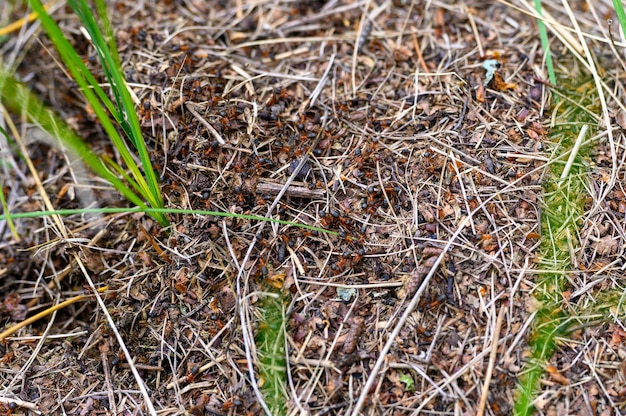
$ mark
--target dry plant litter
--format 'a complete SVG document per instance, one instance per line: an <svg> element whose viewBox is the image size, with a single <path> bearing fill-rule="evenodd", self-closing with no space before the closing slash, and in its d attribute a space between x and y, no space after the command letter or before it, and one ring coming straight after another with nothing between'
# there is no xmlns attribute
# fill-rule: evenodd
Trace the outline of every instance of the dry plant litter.
<svg viewBox="0 0 626 416"><path fill-rule="evenodd" d="M0 348L1 407L28 414L261 414L265 405L262 355L255 341L268 291L281 298L286 378L280 386L288 414L512 414L519 380L530 357L529 341L540 306L536 296L540 279L544 182L553 165L567 162L567 156L550 153L552 118L575 91L547 82L533 6L525 2L310 1L204 2L191 0L150 3L113 2L109 7L127 82L139 101L137 110L167 207L229 212L283 219L336 231L336 235L246 219L173 213L167 229L142 213L105 213L94 221L80 215L14 220L19 241L3 223L0 266L3 326L10 327L36 313L84 292L85 283L110 290L96 302L77 302L6 337ZM568 12L560 2L542 3L557 73L584 74L585 53L594 58L599 78L584 84L607 100L604 110L587 109L597 124L585 143L591 147L578 233L572 235L562 303L573 323L565 336L558 338L532 403L539 414L619 414L626 407L626 328L623 321L624 171L623 43L606 18L615 18L609 2L581 2L570 10L580 28L572 32ZM11 138L26 149L18 155L3 152L3 189L10 212L81 208L77 189L86 189L107 207L126 207L125 202L102 180L78 183L62 151L44 143L28 124L16 119ZM104 135L33 23L0 44L3 56L15 56L19 76L58 110L95 151L116 158ZM52 14L101 81L105 81L75 19L63 6ZM25 16L28 11L15 5L0 12L3 25ZM490 58L500 63L488 84L483 63ZM150 397L152 411L140 391L144 384ZM3 126L12 122L3 111Z"/></svg>

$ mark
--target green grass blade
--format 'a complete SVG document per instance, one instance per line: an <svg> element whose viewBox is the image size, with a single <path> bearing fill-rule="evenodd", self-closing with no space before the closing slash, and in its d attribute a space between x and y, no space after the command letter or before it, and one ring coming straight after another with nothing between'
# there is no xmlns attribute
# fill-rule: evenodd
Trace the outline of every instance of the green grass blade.
<svg viewBox="0 0 626 416"><path fill-rule="evenodd" d="M613 5L624 36L625 39L626 37L626 14L622 3L621 0L613 0Z"/></svg>
<svg viewBox="0 0 626 416"><path fill-rule="evenodd" d="M89 92L95 93L102 104L113 114L115 113L115 107L104 91L64 35L58 26L47 12L39 0L28 0L30 6L38 15L41 23L70 72L75 80L83 90L84 95ZM91 105L99 100L88 101ZM87 85L92 86L87 89Z"/></svg>
<svg viewBox="0 0 626 416"><path fill-rule="evenodd" d="M35 218L56 215L69 216L67 215L101 214L133 213L142 212L149 214L168 214L197 215L235 218L256 221L262 221L286 225L330 235L338 235L338 232L325 229L320 227L283 220L259 216L216 211L188 209L162 208L153 208L145 206L140 206L128 208L111 207L95 208L65 209L52 211L42 211L11 213L12 219ZM6 214L0 215L0 221L6 219Z"/></svg>
<svg viewBox="0 0 626 416"><path fill-rule="evenodd" d="M116 101L117 115L116 119L120 124L126 135L133 144L137 151L143 168L146 181L146 190L145 194L151 206L162 207L163 203L157 179L152 167L149 155L130 93L125 80L110 23L106 14L106 4L101 0L96 0L96 6L97 14L95 14L85 0L70 0L70 4L85 26L90 36L110 85ZM145 185L140 182L141 186Z"/></svg>
<svg viewBox="0 0 626 416"><path fill-rule="evenodd" d="M594 125L592 115L586 112L590 109L597 113L597 99L582 74L569 74L565 77L559 77L558 82L570 96L565 99L555 115L555 123L551 128L546 142L551 148L555 163L550 163L543 182L543 206L540 223L542 236L538 254L539 261L538 268L544 272L537 275L534 293L538 307L533 322L533 327L528 340L531 355L522 372L515 401L514 414L520 416L532 415L535 411L534 403L542 386L541 381L553 355L559 347L557 340L567 338L571 331L572 311L564 293L571 286L566 273L573 268L572 252L576 252L578 242L571 237L580 235L580 219L584 214L588 196L588 162L592 148L591 143L584 140L590 127Z"/></svg>
<svg viewBox="0 0 626 416"><path fill-rule="evenodd" d="M549 40L547 34L546 26L541 19L537 19L538 28L541 42L545 55L546 68L547 68L549 79L552 84L556 85L557 83L551 53ZM534 0L535 9L540 16L542 16L542 7L541 0Z"/></svg>
<svg viewBox="0 0 626 416"><path fill-rule="evenodd" d="M4 193L4 189L0 189L0 203L6 216L6 220L13 237L17 241L21 240L20 239L18 234L10 212L8 206ZM0 126L0 132L6 139L8 143L9 140L9 136L7 132L4 128ZM0 84L0 90L2 88ZM0 79L0 83L2 82Z"/></svg>
<svg viewBox="0 0 626 416"><path fill-rule="evenodd" d="M120 85L120 71L116 70L121 67L120 63L113 58L113 54L110 49L110 45L105 39L100 26L93 12L84 0L69 0L68 3L79 18L87 31L90 37L91 42L94 47L105 74L109 82L116 104L112 112L115 118L131 141L135 145L135 138L130 135L130 131L126 117L124 104L121 95L125 89L125 85Z"/></svg>
<svg viewBox="0 0 626 416"><path fill-rule="evenodd" d="M107 166L119 175L123 180L128 182L131 187L135 189L140 189L140 186L134 181L132 176L128 175L121 166L107 156L102 154L101 158L105 165Z"/></svg>
<svg viewBox="0 0 626 416"><path fill-rule="evenodd" d="M56 24L43 8L39 0L30 0L30 4L39 15L42 25L48 34L75 81L79 84L82 92L98 118L102 124L107 134L119 152L125 163L134 175L141 175L135 162L109 117L102 107L102 103L114 116L118 115L114 105L104 92L100 86Z"/></svg>
<svg viewBox="0 0 626 416"><path fill-rule="evenodd" d="M12 234L14 239L17 241L20 241L20 238L16 228L12 217L10 213L6 199L4 195L4 189L0 189L0 203L5 214L7 223Z"/></svg>
<svg viewBox="0 0 626 416"><path fill-rule="evenodd" d="M71 1L89 32L116 99L117 106L109 99L54 21L45 11L39 0L28 0L32 7L39 15L42 25L48 34L73 77L80 87L86 99L92 107L95 113L113 144L117 149L124 163L130 171L139 194L153 207L163 207L163 201L156 176L152 168L149 155L142 137L141 129L134 108L134 104L131 98L119 64L114 58L117 54L112 54L107 43L104 38L92 13L84 0L79 3L75 0ZM144 172L143 174L133 156L102 106L104 106L128 135L129 139L137 148ZM167 225L167 217L159 215L158 221L164 225Z"/></svg>
<svg viewBox="0 0 626 416"><path fill-rule="evenodd" d="M24 85L20 83L12 76L0 70L0 98L8 110L16 114L25 114L28 120L36 124L50 135L58 140L75 154L80 156L84 163L98 175L108 181L131 202L145 208L145 204L139 196L128 187L116 176L109 171L98 156L94 154L84 141L62 120Z"/></svg>

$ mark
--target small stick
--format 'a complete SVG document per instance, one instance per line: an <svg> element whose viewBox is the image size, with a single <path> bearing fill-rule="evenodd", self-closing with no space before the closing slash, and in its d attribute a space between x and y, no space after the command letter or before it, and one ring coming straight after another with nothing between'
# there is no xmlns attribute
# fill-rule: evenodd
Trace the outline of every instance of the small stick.
<svg viewBox="0 0 626 416"><path fill-rule="evenodd" d="M216 365L217 365L226 360L226 356L219 356L215 361L211 361L208 363L199 368L197 373L195 375L196 377L200 374L206 371ZM168 389L172 389L175 387L177 383L181 383L185 382L187 376L183 376L178 378L174 381L170 382L166 387Z"/></svg>
<svg viewBox="0 0 626 416"><path fill-rule="evenodd" d="M38 410L36 405L32 403L28 402L26 402L17 398L0 397L0 403L4 404L9 405L9 406L13 404L19 406L17 407L22 407L28 409L34 413L38 415L42 415L42 412Z"/></svg>
<svg viewBox="0 0 626 416"><path fill-rule="evenodd" d="M284 195L288 197L295 197L309 199L323 198L325 194L325 191L321 189L309 189L306 187L291 185L285 189ZM257 183L256 189L258 192L276 195L284 188L284 185L270 182Z"/></svg>
<svg viewBox="0 0 626 416"><path fill-rule="evenodd" d="M412 36L415 49L418 60L422 68L426 73L430 72L430 70L424 59L423 54L422 54L419 42L415 34L413 32Z"/></svg>
<svg viewBox="0 0 626 416"><path fill-rule="evenodd" d="M485 56L483 47L482 46L476 24L474 20L473 16L469 9L466 5L464 5L465 13L466 13L475 38L479 54L479 57L483 58Z"/></svg>
<svg viewBox="0 0 626 416"><path fill-rule="evenodd" d="M107 389L108 397L109 401L109 405L112 410L114 416L117 416L117 407L115 403L115 399L112 386L110 374L110 368L107 355L109 352L109 346L106 342L99 346L99 351L100 351L103 370L105 377L105 382Z"/></svg>
<svg viewBox="0 0 626 416"><path fill-rule="evenodd" d="M589 128L589 124L585 124L581 129L572 149L569 158L563 171L561 175L560 180L562 181L566 179L574 163L587 132Z"/></svg>
<svg viewBox="0 0 626 416"><path fill-rule="evenodd" d="M16 31L20 29L27 23L29 23L35 20L39 17L37 12L31 12L28 16L20 19L0 29L0 36L5 36L12 32ZM52 6L52 1L45 5L44 4L44 8L47 12Z"/></svg>
<svg viewBox="0 0 626 416"><path fill-rule="evenodd" d="M214 127L195 110L196 104L191 102L186 102L185 104L187 109L197 118L200 123L204 125L207 129L221 145L225 145L226 143L225 141L219 133Z"/></svg>
<svg viewBox="0 0 626 416"><path fill-rule="evenodd" d="M22 328L46 316L51 314L56 311L68 306L79 301L90 299L95 295L91 294L86 295L80 295L76 296L58 304L48 308L34 315L29 318L22 321L4 331L0 335L0 341L13 334ZM97 290L98 294L108 290L108 285Z"/></svg>
<svg viewBox="0 0 626 416"><path fill-rule="evenodd" d="M309 108L313 107L314 103L325 86L328 75L333 65L335 57L334 53L331 57L326 69L316 87L312 93L310 97L310 102L308 106Z"/></svg>
<svg viewBox="0 0 626 416"><path fill-rule="evenodd" d="M505 308L504 304L501 305L494 330L493 336L492 347L490 353L490 357L484 384L478 409L477 416L482 416L484 413L486 405L490 382L495 364L496 357L497 353L497 346L501 327L504 316Z"/></svg>
<svg viewBox="0 0 626 416"><path fill-rule="evenodd" d="M165 251L161 249L154 238L148 232L144 226L140 223L139 224L140 229L151 245L160 256L164 260L169 264L171 264L172 260Z"/></svg>
<svg viewBox="0 0 626 416"><path fill-rule="evenodd" d="M150 365L146 364L136 363L135 366L138 370L151 371L162 371L165 369L161 366L155 365ZM130 368L130 365L126 363L121 363L117 365L121 368L125 368L126 369Z"/></svg>

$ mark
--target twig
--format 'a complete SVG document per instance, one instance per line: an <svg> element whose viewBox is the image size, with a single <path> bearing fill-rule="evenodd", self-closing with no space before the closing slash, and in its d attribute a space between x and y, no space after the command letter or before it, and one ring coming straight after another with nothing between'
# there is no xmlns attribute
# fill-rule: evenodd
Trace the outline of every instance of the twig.
<svg viewBox="0 0 626 416"><path fill-rule="evenodd" d="M464 3L463 7L466 14L470 23L470 25L472 29L476 43L478 49L479 55L481 58L485 56L484 52L476 24L473 15L468 7Z"/></svg>
<svg viewBox="0 0 626 416"><path fill-rule="evenodd" d="M352 59L351 73L352 93L354 95L356 95L356 88L357 90L356 81L356 70L357 58L360 50L359 43L361 39L370 6L371 0L368 0L365 6L362 14L360 19L358 31L355 41L354 49Z"/></svg>
<svg viewBox="0 0 626 416"><path fill-rule="evenodd" d="M196 372L196 376L204 372L213 367L226 360L226 356L220 356L214 361L212 361L204 365L199 368L197 374ZM183 377L180 377L175 381L170 382L166 387L168 390L174 388L174 387L177 383L181 383L185 381L186 377L182 376ZM220 334L223 333L226 327L221 331L220 330ZM215 339L218 337L214 338Z"/></svg>
<svg viewBox="0 0 626 416"><path fill-rule="evenodd" d="M225 141L219 133L214 127L195 110L197 103L187 102L186 101L185 105L189 112L197 118L200 123L204 125L207 129L214 137L220 145L225 145L226 143Z"/></svg>
<svg viewBox="0 0 626 416"><path fill-rule="evenodd" d="M279 194L284 188L284 196L301 198L306 199L316 199L323 198L326 193L324 189L309 189L305 187L294 185L290 185L285 188L286 185L269 182L262 182L257 184L256 189L258 192L275 195Z"/></svg>
<svg viewBox="0 0 626 416"><path fill-rule="evenodd" d="M587 132L589 128L589 124L585 124L581 129L572 149L569 158L563 171L561 175L560 180L562 181L566 179L573 165L575 160L578 155L579 150L583 142Z"/></svg>
<svg viewBox="0 0 626 416"><path fill-rule="evenodd" d="M484 412L486 405L489 389L490 382L493 372L497 351L497 346L505 310L505 305L502 304L499 311L493 334L493 339L492 341L493 345L490 352L490 357L482 392L477 413L477 416L482 416Z"/></svg>
<svg viewBox="0 0 626 416"><path fill-rule="evenodd" d="M68 306L79 301L91 298L94 295L79 295L46 309L41 312L26 319L0 333L0 341L13 334L22 328L33 323L46 316L58 310ZM105 287L98 290L98 292L102 292L108 289L108 287Z"/></svg>
<svg viewBox="0 0 626 416"><path fill-rule="evenodd" d="M16 406L28 409L38 415L42 415L42 412L38 410L36 405L32 403L21 400L16 398L0 397L0 403L6 404L10 406L12 405L16 405Z"/></svg>
<svg viewBox="0 0 626 416"><path fill-rule="evenodd" d="M316 100L324 87L329 73L332 68L335 57L334 53L331 57L326 69L316 87L312 93L310 97L310 102L308 106L310 109L314 105Z"/></svg>
<svg viewBox="0 0 626 416"><path fill-rule="evenodd" d="M99 348L103 368L102 368L105 378L105 384L107 388L107 391L109 403L109 407L112 411L113 415L116 416L117 414L117 407L115 403L115 399L110 374L110 368L107 355L109 352L109 348L108 341L104 340L102 345Z"/></svg>
<svg viewBox="0 0 626 416"><path fill-rule="evenodd" d="M142 395L149 414L152 416L157 416L157 414L145 384L133 363L133 359L128 350L121 335L118 330L104 302L101 297L97 295L98 291L78 254L79 253L74 253L74 257L90 287L96 296L95 297L102 311L106 318L110 328L114 334L130 368Z"/></svg>

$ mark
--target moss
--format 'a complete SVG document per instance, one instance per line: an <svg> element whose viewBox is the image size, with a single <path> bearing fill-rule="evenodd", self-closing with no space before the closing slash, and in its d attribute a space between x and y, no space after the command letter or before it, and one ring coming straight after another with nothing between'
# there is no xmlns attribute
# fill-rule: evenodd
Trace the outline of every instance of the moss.
<svg viewBox="0 0 626 416"><path fill-rule="evenodd" d="M274 416L285 415L287 408L286 390L285 386L287 378L285 339L285 319L283 297L279 292L275 291L275 293L266 295L259 304L260 320L255 340L260 360L259 366L260 380L260 386L266 403Z"/></svg>
<svg viewBox="0 0 626 416"><path fill-rule="evenodd" d="M544 206L542 211L541 224L542 243L539 250L541 261L539 266L546 273L539 273L540 279L537 283L535 295L539 305L533 324L533 328L529 338L530 358L522 373L515 409L516 415L528 415L534 412L533 402L538 388L538 384L548 362L557 348L557 339L568 335L573 320L569 318L570 312L563 310L564 298L563 292L568 289L567 271L572 267L571 255L572 247L576 245L578 232L588 199L585 185L588 177L587 167L592 148L588 145L581 146L567 175L562 178L566 163L584 124L596 125L591 115L599 112L596 99L587 91L593 91L593 85L589 80L585 80L578 86L569 83L577 77L572 77L560 83L568 93L567 97L557 109L557 124L550 131L551 150L556 157L544 183Z"/></svg>

